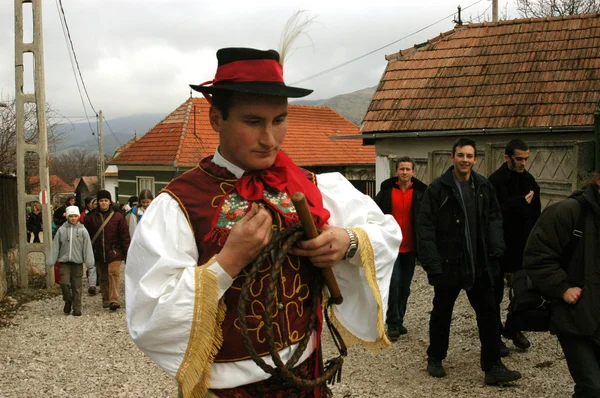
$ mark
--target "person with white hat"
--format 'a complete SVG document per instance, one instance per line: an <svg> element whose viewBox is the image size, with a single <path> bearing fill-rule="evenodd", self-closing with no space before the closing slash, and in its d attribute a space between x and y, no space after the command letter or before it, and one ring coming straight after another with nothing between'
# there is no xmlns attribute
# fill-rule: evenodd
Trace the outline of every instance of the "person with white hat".
<svg viewBox="0 0 600 398"><path fill-rule="evenodd" d="M84 262L88 268L94 267L95 262L90 237L86 229L79 221L80 213L77 206L67 206L65 212L67 221L58 230L54 238L51 253L47 260L47 266L51 267L58 261L60 264L60 282L64 303L63 312L68 315L72 312L73 316L82 316L82 286L83 264Z"/></svg>

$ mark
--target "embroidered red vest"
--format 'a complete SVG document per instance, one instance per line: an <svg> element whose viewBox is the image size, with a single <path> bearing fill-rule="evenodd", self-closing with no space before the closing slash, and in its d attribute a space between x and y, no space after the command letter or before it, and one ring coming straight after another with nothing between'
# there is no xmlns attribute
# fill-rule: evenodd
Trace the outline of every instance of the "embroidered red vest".
<svg viewBox="0 0 600 398"><path fill-rule="evenodd" d="M224 168L213 164L210 157L205 159L195 168L174 179L162 192L166 192L178 201L191 226L199 253L198 264L204 264L213 256L219 253L232 226L245 215L251 204L232 190L237 178ZM281 349L298 342L304 337L309 319L310 297L314 268L305 257L288 256L281 269L281 285L277 287L276 312L272 314L274 333L277 348ZM232 286L225 292L224 299L227 309L225 318L221 326L223 331L224 343L215 358L215 362L232 362L251 358L242 341L237 311L240 293L248 267L236 277ZM251 299L246 308L249 333L256 351L262 356L267 355L268 351L263 319L268 277L270 273L271 261L269 257L259 270L257 277L251 285L250 294ZM274 212L274 223L278 228L283 229L298 222L293 204L285 192L275 192L267 188L263 195L263 200L279 207L279 212ZM215 226L210 225L222 200L223 204ZM307 184L316 183L314 174L304 170L307 177Z"/></svg>

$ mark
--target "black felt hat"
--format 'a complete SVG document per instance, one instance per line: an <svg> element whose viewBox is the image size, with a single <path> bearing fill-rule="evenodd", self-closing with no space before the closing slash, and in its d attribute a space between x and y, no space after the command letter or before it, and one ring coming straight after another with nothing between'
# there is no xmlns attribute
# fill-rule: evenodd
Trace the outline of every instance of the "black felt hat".
<svg viewBox="0 0 600 398"><path fill-rule="evenodd" d="M263 95L297 98L309 95L313 90L301 88L286 86L283 79L283 68L279 62L280 58L278 51L272 50L265 51L249 48L224 48L217 51L218 68L214 79L198 85L190 85L191 88L204 94L212 94L222 91L238 92Z"/></svg>

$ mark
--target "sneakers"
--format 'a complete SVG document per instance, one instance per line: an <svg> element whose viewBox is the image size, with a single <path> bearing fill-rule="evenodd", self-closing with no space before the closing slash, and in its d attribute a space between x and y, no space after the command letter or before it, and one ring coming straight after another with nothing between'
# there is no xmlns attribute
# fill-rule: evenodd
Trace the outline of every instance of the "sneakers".
<svg viewBox="0 0 600 398"><path fill-rule="evenodd" d="M503 341L500 341L500 345L499 352L500 357L507 357L510 355L510 351Z"/></svg>
<svg viewBox="0 0 600 398"><path fill-rule="evenodd" d="M115 311L120 308L120 304L118 303L110 303L109 308L111 311Z"/></svg>
<svg viewBox="0 0 600 398"><path fill-rule="evenodd" d="M442 378L446 376L446 372L442 364L442 360L437 359L432 357L428 357L427 362L427 370L429 374L433 377L440 378Z"/></svg>
<svg viewBox="0 0 600 398"><path fill-rule="evenodd" d="M531 346L530 342L522 332L516 332L512 339L513 344L518 348L522 350L526 350Z"/></svg>
<svg viewBox="0 0 600 398"><path fill-rule="evenodd" d="M506 366L500 361L499 361L489 369L485 371L485 383L488 385L493 385L507 383L517 380L521 378L521 374L517 371L512 371L506 368Z"/></svg>
<svg viewBox="0 0 600 398"><path fill-rule="evenodd" d="M68 315L69 314L71 313L72 306L72 302L70 301L65 301L64 308L63 307L63 312Z"/></svg>
<svg viewBox="0 0 600 398"><path fill-rule="evenodd" d="M97 294L96 287L94 286L90 286L88 289L88 294L91 296L95 296Z"/></svg>

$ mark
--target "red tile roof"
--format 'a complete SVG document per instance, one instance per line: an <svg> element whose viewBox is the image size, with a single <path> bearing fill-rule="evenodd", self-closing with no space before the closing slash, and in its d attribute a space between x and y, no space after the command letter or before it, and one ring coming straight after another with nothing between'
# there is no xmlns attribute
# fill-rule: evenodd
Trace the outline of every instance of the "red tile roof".
<svg viewBox="0 0 600 398"><path fill-rule="evenodd" d="M592 14L506 21L456 26L454 30L444 33L421 46L415 47L387 56L388 64L361 128L362 133L376 132L475 129L580 126L593 125L593 114L600 96L600 13Z"/></svg>
<svg viewBox="0 0 600 398"><path fill-rule="evenodd" d="M74 192L74 188L65 182L59 177L56 175L50 175L50 188L51 194L60 193L69 193ZM40 190L40 180L39 176L29 176L29 182L30 194L39 194Z"/></svg>
<svg viewBox="0 0 600 398"><path fill-rule="evenodd" d="M138 141L124 149L111 160L110 164L167 165L183 167L191 167L197 164L199 160L214 153L219 141L219 135L211 128L208 117L209 106L204 98L190 98L154 127ZM362 146L362 140L331 140L329 136L359 134L359 128L330 108L304 105L290 104L288 108L288 132L282 148L296 163L302 166L367 164L375 164L375 152L373 146Z"/></svg>

